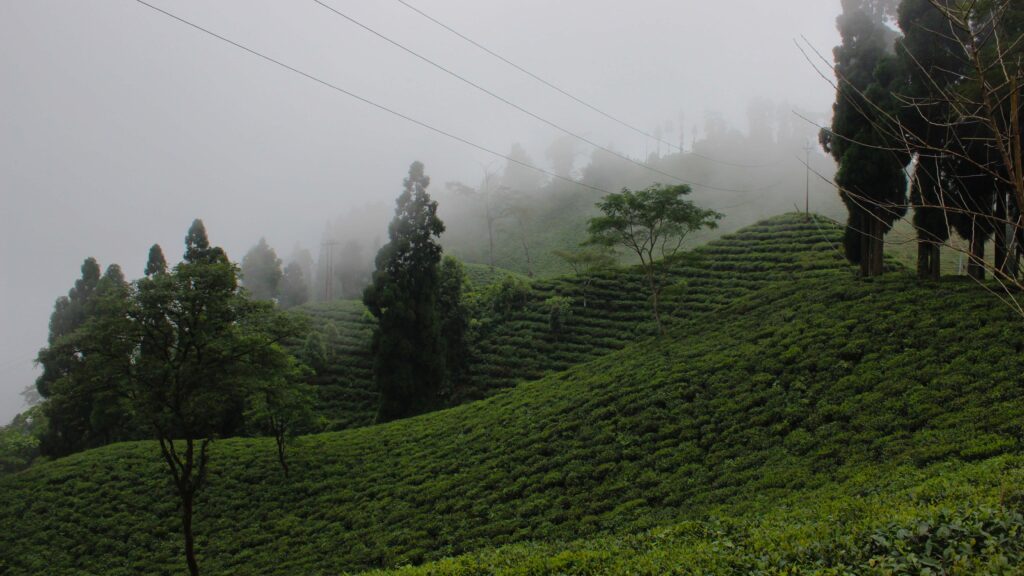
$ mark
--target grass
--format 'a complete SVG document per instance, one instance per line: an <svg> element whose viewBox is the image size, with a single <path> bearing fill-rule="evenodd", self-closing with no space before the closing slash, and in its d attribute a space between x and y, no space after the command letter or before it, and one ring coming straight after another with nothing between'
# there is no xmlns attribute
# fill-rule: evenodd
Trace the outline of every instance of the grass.
<svg viewBox="0 0 1024 576"><path fill-rule="evenodd" d="M438 562L437 574L461 562L471 567L463 573L613 573L629 567L650 575L681 564L719 573L785 573L782 564L827 574L871 572L871 562L906 562L935 555L920 527L927 520L944 547L958 550L961 574L1020 561L1019 497L1000 488L1019 486L1024 415L1024 336L1019 319L988 294L965 280L922 285L902 272L863 282L843 266L819 267L825 251L792 219L744 231L749 247L774 246L779 255L744 259L734 243L702 270L708 279L730 273L736 294L727 302L708 292L712 314L680 315L667 339L647 339L590 361L452 409L384 425L302 437L292 447L290 480L278 471L270 439L230 439L214 444L209 484L197 503L200 561L209 574L326 574ZM0 566L12 574L175 573L182 568L174 500L155 446L144 442L115 445L61 459L0 479ZM777 280L757 287L752 272ZM891 573L924 573L895 563ZM534 571L515 572L519 557Z"/></svg>

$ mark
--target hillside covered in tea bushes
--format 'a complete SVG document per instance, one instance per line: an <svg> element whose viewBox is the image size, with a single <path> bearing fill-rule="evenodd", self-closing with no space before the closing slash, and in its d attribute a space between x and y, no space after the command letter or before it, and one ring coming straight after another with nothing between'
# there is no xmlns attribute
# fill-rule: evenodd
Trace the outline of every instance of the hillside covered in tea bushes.
<svg viewBox="0 0 1024 576"><path fill-rule="evenodd" d="M676 319L666 338L609 344L610 353L464 405L393 423L297 438L290 447L291 476L280 474L271 439L229 439L212 445L209 484L195 505L199 560L207 574L332 574L437 562L404 573L533 574L693 573L781 573L783 564L814 573L925 573L1011 573L1020 566L1024 337L1020 317L985 290L960 278L925 284L900 271L865 282L838 261L826 266L831 249L786 229L768 224L740 234L762 257L751 260L734 246L705 259L704 276L689 275L691 290L707 277L735 291L730 299L708 292L709 314L678 296ZM180 569L180 536L172 498L155 444L140 442L113 445L67 457L0 479L0 569L13 574L174 573ZM518 352L529 379L527 352Z"/></svg>
<svg viewBox="0 0 1024 576"><path fill-rule="evenodd" d="M618 268L527 282L527 277L481 265L466 265L472 299L486 300L488 290L510 276L524 292L499 314L484 309L471 338L468 381L448 399L451 405L482 398L520 382L533 380L601 356L655 334L643 273L635 268ZM695 249L692 255L673 268L670 286L663 295L663 308L677 323L716 310L735 299L779 281L786 281L851 270L836 247L841 243L842 231L833 221L818 217L810 221L800 214L786 214L751 226ZM368 424L374 420L377 396L373 386L370 341L372 321L359 301L340 301L307 305L300 310L309 315L326 348L327 363L317 374L321 413L333 430ZM553 298L568 299L570 310L559 331L553 330L550 319Z"/></svg>

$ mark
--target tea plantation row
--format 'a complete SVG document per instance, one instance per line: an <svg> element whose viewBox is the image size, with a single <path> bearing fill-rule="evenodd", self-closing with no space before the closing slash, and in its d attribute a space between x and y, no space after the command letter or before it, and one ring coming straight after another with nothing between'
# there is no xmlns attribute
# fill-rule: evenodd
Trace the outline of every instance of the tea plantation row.
<svg viewBox="0 0 1024 576"><path fill-rule="evenodd" d="M533 380L604 355L653 334L654 329L645 279L637 268L605 270L581 277L569 276L533 282L522 304L478 330L471 346L468 381L451 395L450 404L483 398L521 382ZM697 314L711 312L739 297L779 281L789 281L850 268L835 247L841 243L841 229L832 221L816 217L810 221L800 214L788 214L765 221L695 249L693 258L672 270L671 284L664 294L664 308L673 321L685 321ZM377 399L373 384L369 334L371 323L357 301L312 304L302 309L314 319L314 328L322 332L328 349L329 366L318 375L320 411L332 430L372 423ZM512 273L472 264L467 266L473 288L479 290ZM560 330L552 330L550 319L552 297L571 298L571 308Z"/></svg>
<svg viewBox="0 0 1024 576"><path fill-rule="evenodd" d="M894 501L893 475L920 478L916 470L953 469L999 457L1019 469L1024 429L1024 337L1019 318L989 293L961 280L922 285L902 273L864 282L842 267L750 292L710 314L679 321L665 339L647 340L581 365L455 408L388 424L298 438L291 449L291 476L285 479L276 465L272 441L261 439L220 440L213 446L209 485L196 502L200 560L207 574L328 574L420 563L519 543L539 542L538 563L578 550L565 542L588 540L578 551L583 562L596 553L595 566L618 566L600 550L606 541L633 550L641 563L659 527L694 521L713 532L680 542L667 538L667 549L710 562L716 548L738 573L763 560L763 573L784 573L777 563L796 558L805 566L854 566L919 553L920 538L905 534L921 522L953 529L992 534L994 546L963 548L964 566L991 565L1000 553L1011 559L1021 541L1018 517L993 505L991 485L999 476L979 475L991 489L945 515L927 503L904 503L889 527L878 512L845 523L843 509L859 510L861 499L878 493L878 511ZM182 567L176 509L156 446L146 442L115 445L61 459L0 480L0 570L14 574L174 574ZM816 514L792 520L784 509L802 506ZM776 526L772 515L779 502L786 503ZM735 516L718 528L710 518ZM515 555L532 545L495 552ZM852 567L822 573L861 573ZM763 521L745 515L768 513Z"/></svg>

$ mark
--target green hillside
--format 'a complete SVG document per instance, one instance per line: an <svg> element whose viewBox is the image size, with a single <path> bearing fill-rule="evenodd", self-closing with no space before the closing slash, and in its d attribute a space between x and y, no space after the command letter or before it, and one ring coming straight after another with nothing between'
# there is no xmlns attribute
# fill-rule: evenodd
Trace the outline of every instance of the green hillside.
<svg viewBox="0 0 1024 576"><path fill-rule="evenodd" d="M306 304L297 310L308 315L312 322L312 328L320 333L326 353L324 367L318 369L314 381L317 393L316 411L326 420L328 429L336 430L372 424L376 412L378 395L373 386L373 362L370 346L373 327L372 320L366 317L367 311L360 301L342 301L322 302ZM304 342L296 342L293 347L301 355Z"/></svg>
<svg viewBox="0 0 1024 576"><path fill-rule="evenodd" d="M887 472L883 479L859 477L837 486L789 497L754 511L728 507L708 514L706 519L673 524L634 534L617 534L570 542L528 542L479 551L418 566L368 572L373 576L481 575L520 576L539 574L639 575L702 574L854 574L877 575L908 574L1019 574L1024 562L1024 515L1021 511L1022 493L1014 487L1024 484L1024 460L1018 456L993 458L976 464L945 463L919 469L904 467Z"/></svg>
<svg viewBox="0 0 1024 576"><path fill-rule="evenodd" d="M469 382L452 396L452 404L483 398L498 391L602 356L652 334L654 330L644 279L637 268L603 271L586 277L566 276L532 282L524 306L477 330L471 346ZM849 268L836 247L841 241L842 230L832 221L818 218L809 222L800 214L788 214L764 221L695 249L693 258L673 271L673 284L663 296L665 310L678 322L715 310L737 298L783 279L808 278ZM303 308L313 316L315 329L323 331L329 319L342 334L342 344L330 346L334 338L324 337L332 351L330 369L319 377L322 412L334 429L370 423L376 413L369 348L369 328L356 301L314 304ZM556 334L550 329L548 299L556 295L572 298L572 313L564 329ZM478 265L466 266L474 288L480 288L509 273Z"/></svg>
<svg viewBox="0 0 1024 576"><path fill-rule="evenodd" d="M339 301L310 303L294 309L311 319L311 328L319 333L325 348L325 366L317 370L314 382L317 393L316 409L328 430L339 430L372 424L376 415L378 395L373 383L371 341L373 320L359 300L340 300ZM473 289L485 288L507 277L526 278L514 272L477 264L466 264L465 269ZM301 356L305 342L297 341L290 345Z"/></svg>
<svg viewBox="0 0 1024 576"><path fill-rule="evenodd" d="M292 448L290 479L277 469L271 439L220 440L213 447L209 484L196 503L200 561L208 574L328 574L418 563L470 553L463 561L473 574L514 569L524 554L543 571L579 574L613 572L619 560L652 575L678 557L702 568L719 557L733 573L783 573L778 563L792 557L831 566L914 554L932 559L937 548L922 544L934 525L937 539L959 542L958 554L995 567L999 557L1020 567L1022 448L1024 337L1019 318L990 294L965 281L921 284L902 272L871 281L857 280L845 266L815 264L828 253L792 222L745 231L749 249L764 246L761 257L709 259L706 275L759 271L779 281L756 289L749 277L734 277L735 299L719 302L709 293L715 313L680 316L667 338L640 343L473 403L395 423L300 438ZM13 574L177 573L181 565L175 506L156 447L144 442L115 445L75 455L0 480L0 566Z"/></svg>
<svg viewBox="0 0 1024 576"><path fill-rule="evenodd" d="M472 290L480 290L499 282L506 277L510 276L526 280L527 276L509 270L498 267L492 267L485 264L464 263L464 268Z"/></svg>

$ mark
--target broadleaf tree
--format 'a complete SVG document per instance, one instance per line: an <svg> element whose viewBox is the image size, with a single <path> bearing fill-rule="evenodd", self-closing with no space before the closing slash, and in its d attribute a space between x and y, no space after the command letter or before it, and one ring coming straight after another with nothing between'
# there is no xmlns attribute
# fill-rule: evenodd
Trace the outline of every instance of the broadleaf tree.
<svg viewBox="0 0 1024 576"><path fill-rule="evenodd" d="M114 392L129 406L138 423L158 444L180 505L186 562L191 575L199 574L192 523L196 496L206 482L210 446L214 439L238 429L246 400L265 383L282 377L295 364L279 342L300 335L301 328L293 318L275 313L270 303L250 301L239 290L237 268L220 248L210 246L201 221L195 221L187 236L185 260L167 271L158 271L118 290L108 290L95 304L101 311L70 337L85 365L76 373L80 379Z"/></svg>
<svg viewBox="0 0 1024 576"><path fill-rule="evenodd" d="M660 308L660 295L666 283L672 261L680 255L685 241L690 233L703 228L715 228L722 214L698 206L684 197L692 191L688 185L669 186L657 184L635 191L625 188L620 192L607 195L597 205L603 214L589 220L587 244L610 247L621 247L637 255L647 283L654 317L659 334L665 333Z"/></svg>

